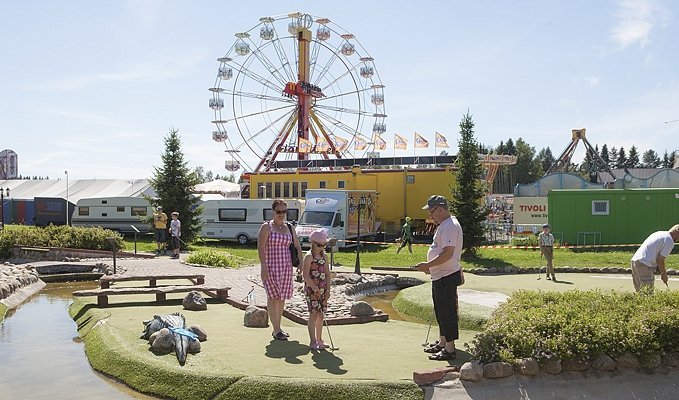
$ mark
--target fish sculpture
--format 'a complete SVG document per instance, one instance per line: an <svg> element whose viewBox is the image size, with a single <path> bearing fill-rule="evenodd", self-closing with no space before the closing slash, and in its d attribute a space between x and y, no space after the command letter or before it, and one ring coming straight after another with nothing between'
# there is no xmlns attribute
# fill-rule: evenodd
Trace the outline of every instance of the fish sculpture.
<svg viewBox="0 0 679 400"><path fill-rule="evenodd" d="M153 319L148 321L144 321L145 328L140 338L148 340L152 334L164 328L168 328L171 332L173 336L175 347L175 352L180 365L184 366L190 341L197 340L197 335L186 329L185 316L177 312L172 314L162 316L158 315L154 315Z"/></svg>

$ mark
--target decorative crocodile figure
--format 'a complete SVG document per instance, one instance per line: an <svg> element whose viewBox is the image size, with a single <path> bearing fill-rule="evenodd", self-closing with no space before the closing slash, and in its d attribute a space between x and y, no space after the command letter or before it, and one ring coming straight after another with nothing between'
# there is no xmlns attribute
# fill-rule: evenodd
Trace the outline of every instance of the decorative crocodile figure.
<svg viewBox="0 0 679 400"><path fill-rule="evenodd" d="M148 321L144 321L145 328L141 338L148 340L152 334L164 328L168 328L172 332L175 345L175 352L180 365L184 366L188 350L189 341L196 340L196 335L192 332L185 329L186 327L185 317L181 314L177 312L172 314L162 316L154 315L153 319Z"/></svg>

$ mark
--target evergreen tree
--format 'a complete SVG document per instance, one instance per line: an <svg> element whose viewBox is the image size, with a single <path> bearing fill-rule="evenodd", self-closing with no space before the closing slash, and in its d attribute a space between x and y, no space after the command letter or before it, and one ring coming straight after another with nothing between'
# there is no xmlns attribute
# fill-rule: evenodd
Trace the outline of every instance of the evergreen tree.
<svg viewBox="0 0 679 400"><path fill-rule="evenodd" d="M626 153L624 149L625 148L621 146L618 152L615 168L620 169L622 169L626 167L627 163L627 158Z"/></svg>
<svg viewBox="0 0 679 400"><path fill-rule="evenodd" d="M642 160L642 168L657 168L661 166L662 162L657 154L654 150L650 149L643 153Z"/></svg>
<svg viewBox="0 0 679 400"><path fill-rule="evenodd" d="M482 184L479 179L482 169L478 161L478 147L474 134L474 123L469 110L459 123L461 136L458 142L458 169L455 173L456 183L452 191L453 199L451 205L451 210L458 220L462 228L464 237L462 255L466 258L476 256L476 248L484 241L484 230L482 225L486 218L487 212L482 201L485 194Z"/></svg>
<svg viewBox="0 0 679 400"><path fill-rule="evenodd" d="M515 178L515 183L523 184L536 182L535 181L541 176L542 166L540 159L535 156L535 149L527 143L521 138L516 140L515 154L517 157L517 161L515 165L510 166L510 170L512 170Z"/></svg>
<svg viewBox="0 0 679 400"><path fill-rule="evenodd" d="M188 168L181 147L181 142L178 130L171 128L168 135L164 138L165 150L161 156L162 166L154 168L154 174L149 181L150 185L157 194L157 198L148 200L155 206L161 205L166 214L170 217L171 212L178 211L181 223L181 237L183 241L189 242L196 236L200 229L200 221L199 217L202 212L202 207L198 207L200 199L192 195L192 188L200 182L196 173Z"/></svg>
<svg viewBox="0 0 679 400"><path fill-rule="evenodd" d="M674 168L674 166L676 162L676 158L677 154L676 151L673 151L670 155L670 159L669 168Z"/></svg>
<svg viewBox="0 0 679 400"><path fill-rule="evenodd" d="M639 155L638 151L634 145L630 148L630 150L627 157L627 161L625 165L628 169L633 168L639 168Z"/></svg>
<svg viewBox="0 0 679 400"><path fill-rule="evenodd" d="M617 168L618 152L618 150L614 147L612 147L609 152L609 168L613 169Z"/></svg>
<svg viewBox="0 0 679 400"><path fill-rule="evenodd" d="M668 153L667 150L665 150L663 155L662 164L661 163L662 168L672 168L672 164L670 164L670 158Z"/></svg>
<svg viewBox="0 0 679 400"><path fill-rule="evenodd" d="M545 173L551 166L555 161L555 159L549 147L540 150L537 157L540 160L542 172Z"/></svg>
<svg viewBox="0 0 679 400"><path fill-rule="evenodd" d="M603 144L599 153L601 155L600 156L606 165L610 167L610 163L609 152L608 148L606 144Z"/></svg>
<svg viewBox="0 0 679 400"><path fill-rule="evenodd" d="M516 155L516 148L512 139L510 138L509 138L506 143L505 148L505 154L510 155Z"/></svg>

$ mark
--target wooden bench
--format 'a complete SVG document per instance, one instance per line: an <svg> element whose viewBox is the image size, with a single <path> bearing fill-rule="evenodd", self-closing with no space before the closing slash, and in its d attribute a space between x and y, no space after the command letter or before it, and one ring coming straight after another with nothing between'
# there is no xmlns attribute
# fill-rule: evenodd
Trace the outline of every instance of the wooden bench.
<svg viewBox="0 0 679 400"><path fill-rule="evenodd" d="M183 285L155 287L132 287L110 288L104 288L89 290L82 290L73 292L73 296L80 297L97 296L97 305L103 307L108 305L108 296L115 295L156 294L156 302L160 302L165 301L167 293L182 293L194 291L202 292L211 297L225 301L228 297L228 292L231 288L226 286L210 285L200 284L202 285Z"/></svg>
<svg viewBox="0 0 679 400"><path fill-rule="evenodd" d="M114 282L131 281L142 281L149 280L149 287L157 287L157 280L164 279L162 280L179 279L188 279L195 285L203 285L205 282L205 276L200 274L175 274L173 275L170 274L166 275L108 275L100 277L100 286L102 289L106 289L110 288L110 284Z"/></svg>

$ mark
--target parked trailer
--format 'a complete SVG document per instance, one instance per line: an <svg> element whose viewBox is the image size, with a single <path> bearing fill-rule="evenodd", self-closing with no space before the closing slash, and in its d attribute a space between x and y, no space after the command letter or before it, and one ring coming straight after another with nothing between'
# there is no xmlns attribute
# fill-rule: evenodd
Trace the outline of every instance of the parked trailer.
<svg viewBox="0 0 679 400"><path fill-rule="evenodd" d="M103 198L84 198L79 200L73 213L71 222L73 226L88 227L99 227L116 231L124 234L131 233L135 233L135 229L142 233L150 232L151 227L150 222L146 221L147 217L153 214L153 210L150 204L146 199L138 197L107 197Z"/></svg>
<svg viewBox="0 0 679 400"><path fill-rule="evenodd" d="M67 205L68 203L68 211L73 212L74 208L74 204L70 202L67 203L66 200L62 198L38 197L34 197L34 225L43 227L51 224L56 225L65 225L67 221L66 220Z"/></svg>
<svg viewBox="0 0 679 400"><path fill-rule="evenodd" d="M223 200L208 200L202 203L204 209L201 218L202 226L200 236L204 238L209 238L225 240L235 240L240 244L244 245L256 239L262 223L274 219L271 207L273 199L225 199ZM298 200L286 199L288 210L287 221L297 221L302 211L303 203Z"/></svg>

